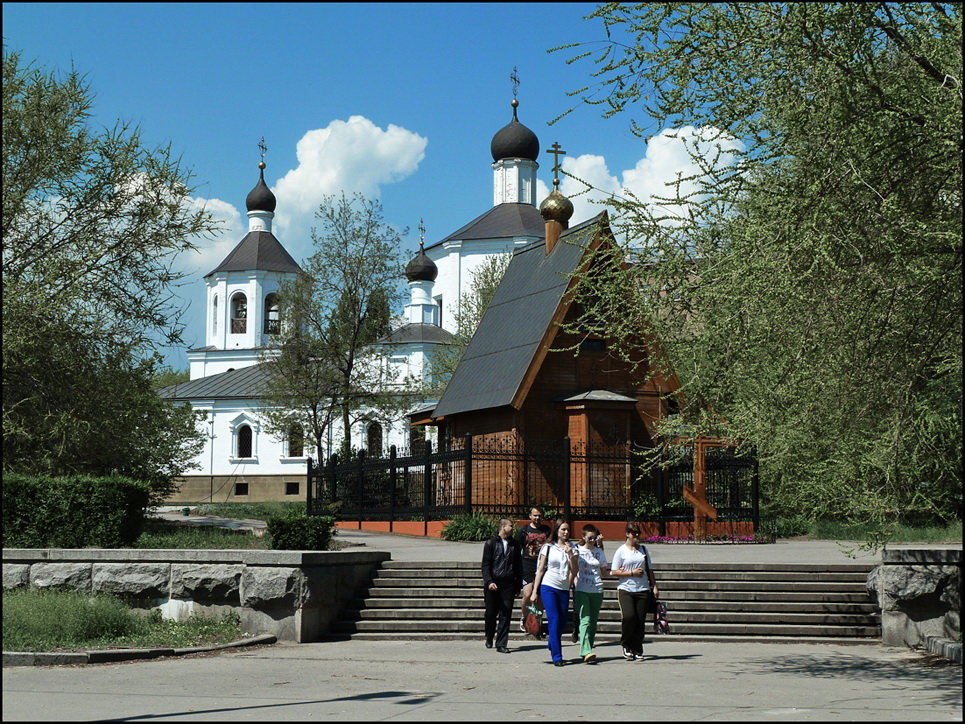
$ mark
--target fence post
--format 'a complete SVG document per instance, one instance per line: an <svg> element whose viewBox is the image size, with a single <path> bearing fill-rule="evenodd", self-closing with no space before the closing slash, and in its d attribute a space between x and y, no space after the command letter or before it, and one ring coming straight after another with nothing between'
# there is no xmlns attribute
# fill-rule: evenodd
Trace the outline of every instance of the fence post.
<svg viewBox="0 0 965 724"><path fill-rule="evenodd" d="M396 462L397 454L397 449L395 445L390 445L390 477L389 481L390 487L390 503L389 520L390 524L389 528L390 532L393 530L396 502L397 474Z"/></svg>
<svg viewBox="0 0 965 724"><path fill-rule="evenodd" d="M431 492L432 462L431 461L432 445L431 441L427 440L425 450L424 480L423 491L423 507L424 529L424 535L428 537L429 503Z"/></svg>
<svg viewBox="0 0 965 724"><path fill-rule="evenodd" d="M665 476L666 472L664 467L661 464L658 468L657 490L658 508L659 536L666 537L666 507L665 509L666 487Z"/></svg>
<svg viewBox="0 0 965 724"><path fill-rule="evenodd" d="M363 505L364 483L364 468L365 450L360 450L358 454L357 500L358 510L357 508L358 525L358 529L362 530L362 515Z"/></svg>
<svg viewBox="0 0 965 724"><path fill-rule="evenodd" d="M338 463L338 454L333 454L328 461L328 466L327 475L330 488L329 497L331 502L333 503L337 502L337 479L335 469Z"/></svg>
<svg viewBox="0 0 965 724"><path fill-rule="evenodd" d="M752 516L755 537L760 529L760 513L759 502L760 496L759 473L759 466L755 450L754 457L752 479L752 507L753 511Z"/></svg>
<svg viewBox="0 0 965 724"><path fill-rule="evenodd" d="M563 514L564 520L570 521L571 517L571 461L570 438L565 436L564 441L564 448L563 493L564 499Z"/></svg>
<svg viewBox="0 0 965 724"><path fill-rule="evenodd" d="M465 456L464 467L464 505L466 514L472 514L472 436L467 433L464 438L464 452Z"/></svg>
<svg viewBox="0 0 965 724"><path fill-rule="evenodd" d="M313 513L313 507L312 502L313 492L312 487L314 476L314 467L312 458L308 457L307 461L306 490L306 514L310 517Z"/></svg>

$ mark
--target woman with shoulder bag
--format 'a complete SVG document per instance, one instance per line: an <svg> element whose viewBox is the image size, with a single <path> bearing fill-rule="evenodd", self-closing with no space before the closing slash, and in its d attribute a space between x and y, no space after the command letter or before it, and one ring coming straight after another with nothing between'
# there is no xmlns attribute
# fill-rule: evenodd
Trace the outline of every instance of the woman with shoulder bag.
<svg viewBox="0 0 965 724"><path fill-rule="evenodd" d="M547 638L553 664L557 666L564 666L561 639L567 615L569 600L569 591L578 568L578 556L575 545L569 544L569 523L560 521L555 527L548 543L544 544L539 554L536 576L530 600L534 604L538 595L542 600L547 618L548 633Z"/></svg>
<svg viewBox="0 0 965 724"><path fill-rule="evenodd" d="M652 570L652 562L646 549L639 541L640 531L636 524L628 523L626 527L626 543L620 546L613 555L611 574L620 579L617 588L618 601L621 613L621 640L624 658L629 661L644 661L643 649L647 613L654 610L655 599L659 597L659 591Z"/></svg>

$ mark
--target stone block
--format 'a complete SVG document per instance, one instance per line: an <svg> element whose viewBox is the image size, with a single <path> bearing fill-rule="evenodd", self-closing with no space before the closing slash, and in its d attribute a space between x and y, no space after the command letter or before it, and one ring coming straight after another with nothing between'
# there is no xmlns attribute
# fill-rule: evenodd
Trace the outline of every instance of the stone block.
<svg viewBox="0 0 965 724"><path fill-rule="evenodd" d="M92 580L92 587L95 592L113 594L129 600L145 600L166 599L170 598L170 564L156 563L100 563L93 565Z"/></svg>
<svg viewBox="0 0 965 724"><path fill-rule="evenodd" d="M202 602L239 604L241 579L244 565L195 565L173 564L171 571L171 597L177 599L186 599Z"/></svg>
<svg viewBox="0 0 965 724"><path fill-rule="evenodd" d="M246 567L242 575L241 584L241 602L244 607L261 610L265 610L282 608L294 611L302 602L304 577L300 569L283 567L274 568L262 567ZM275 633L273 630L265 633Z"/></svg>
<svg viewBox="0 0 965 724"><path fill-rule="evenodd" d="M90 591L92 587L92 565L85 563L36 563L30 567L30 586L37 589L56 588L85 591Z"/></svg>
<svg viewBox="0 0 965 724"><path fill-rule="evenodd" d="M25 588L29 586L29 579L30 565L26 564L2 564L3 590Z"/></svg>

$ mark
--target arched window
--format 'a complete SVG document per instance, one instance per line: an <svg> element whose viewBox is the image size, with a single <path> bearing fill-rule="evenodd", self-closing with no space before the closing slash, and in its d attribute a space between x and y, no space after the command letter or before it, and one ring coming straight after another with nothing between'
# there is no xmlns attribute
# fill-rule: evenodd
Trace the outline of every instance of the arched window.
<svg viewBox="0 0 965 724"><path fill-rule="evenodd" d="M248 425L242 425L237 430L237 458L249 458L253 457L253 436L251 427Z"/></svg>
<svg viewBox="0 0 965 724"><path fill-rule="evenodd" d="M213 299L212 308L212 334L217 335L218 319L218 296L214 295Z"/></svg>
<svg viewBox="0 0 965 724"><path fill-rule="evenodd" d="M302 429L299 425L292 425L288 431L288 457L302 457L304 454L304 433Z"/></svg>
<svg viewBox="0 0 965 724"><path fill-rule="evenodd" d="M377 422L371 422L367 428L367 443L368 455L371 457L381 457L382 453L383 437L383 433L382 426Z"/></svg>
<svg viewBox="0 0 965 724"><path fill-rule="evenodd" d="M246 332L247 304L247 300L244 294L239 292L234 295L231 300L231 333L236 334L242 334Z"/></svg>
<svg viewBox="0 0 965 724"><path fill-rule="evenodd" d="M281 334L280 321L279 300L277 294L272 293L267 295L265 302L264 334L277 335Z"/></svg>

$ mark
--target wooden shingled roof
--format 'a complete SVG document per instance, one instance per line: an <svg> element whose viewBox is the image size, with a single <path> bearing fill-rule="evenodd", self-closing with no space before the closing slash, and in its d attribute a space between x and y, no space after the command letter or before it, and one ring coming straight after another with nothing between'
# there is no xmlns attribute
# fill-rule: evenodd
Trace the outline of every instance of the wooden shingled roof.
<svg viewBox="0 0 965 724"><path fill-rule="evenodd" d="M600 224L608 229L606 211L564 232L552 252L546 255L542 239L516 250L485 314L432 414L435 419L459 413L511 405L518 408L522 403L528 385L543 359L556 331L556 324L565 312L564 294L573 282L572 274L578 268L587 248L601 239Z"/></svg>

